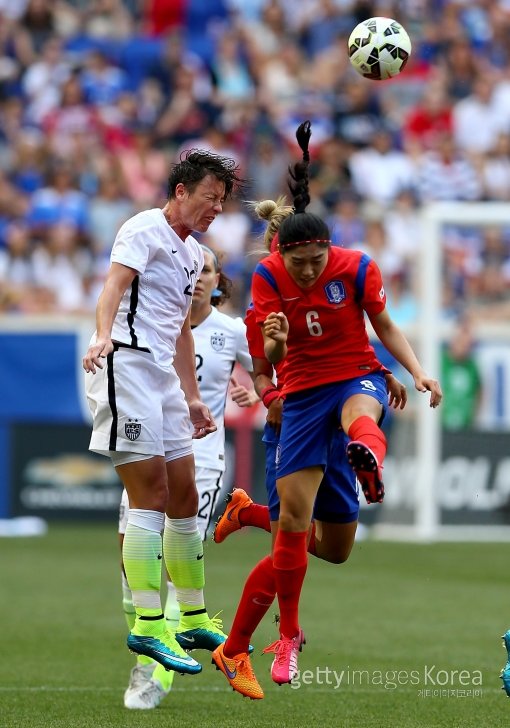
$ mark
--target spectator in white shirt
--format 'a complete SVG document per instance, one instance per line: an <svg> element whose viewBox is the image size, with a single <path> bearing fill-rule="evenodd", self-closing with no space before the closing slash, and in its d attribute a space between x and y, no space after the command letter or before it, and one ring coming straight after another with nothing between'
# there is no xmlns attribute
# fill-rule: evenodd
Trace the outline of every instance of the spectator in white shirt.
<svg viewBox="0 0 510 728"><path fill-rule="evenodd" d="M476 80L473 89L473 93L460 101L453 108L453 126L455 142L460 149L468 153L486 153L495 146L500 133L504 131L507 124L506 118L500 114L496 105L493 101L494 82L488 75L479 75Z"/></svg>
<svg viewBox="0 0 510 728"><path fill-rule="evenodd" d="M381 128L374 135L372 145L352 155L349 163L354 189L368 201L378 203L383 207L391 202L403 188L409 188L413 186L415 176L412 162L406 154L394 148L392 144L392 138L389 131Z"/></svg>

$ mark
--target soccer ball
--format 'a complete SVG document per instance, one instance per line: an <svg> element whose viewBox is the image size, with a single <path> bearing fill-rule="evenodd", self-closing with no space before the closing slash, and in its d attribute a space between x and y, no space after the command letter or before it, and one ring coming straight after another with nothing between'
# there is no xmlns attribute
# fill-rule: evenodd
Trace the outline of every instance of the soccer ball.
<svg viewBox="0 0 510 728"><path fill-rule="evenodd" d="M366 78L374 80L384 80L397 75L403 70L410 56L412 47L410 38L403 26L393 19L384 17L374 17L362 22L355 27L349 38L348 45L350 62L357 72Z"/></svg>

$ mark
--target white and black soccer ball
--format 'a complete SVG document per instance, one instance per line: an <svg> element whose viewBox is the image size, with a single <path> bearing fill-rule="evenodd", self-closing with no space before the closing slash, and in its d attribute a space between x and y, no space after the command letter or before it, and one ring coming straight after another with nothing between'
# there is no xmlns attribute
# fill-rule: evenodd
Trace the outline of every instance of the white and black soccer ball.
<svg viewBox="0 0 510 728"><path fill-rule="evenodd" d="M384 80L397 75L403 70L411 54L412 44L408 34L401 24L391 18L381 17L373 17L358 24L354 29L349 37L348 46L350 62L357 72L366 78L374 80Z"/></svg>

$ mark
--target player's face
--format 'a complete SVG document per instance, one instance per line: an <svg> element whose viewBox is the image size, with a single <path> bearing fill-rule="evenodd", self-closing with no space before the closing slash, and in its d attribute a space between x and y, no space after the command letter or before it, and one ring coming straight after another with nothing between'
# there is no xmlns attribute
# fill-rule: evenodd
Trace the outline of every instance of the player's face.
<svg viewBox="0 0 510 728"><path fill-rule="evenodd" d="M298 246L283 253L284 264L286 269L296 283L303 288L309 288L316 282L325 268L328 260L328 254L329 248L320 247L317 243L312 243L307 245Z"/></svg>
<svg viewBox="0 0 510 728"><path fill-rule="evenodd" d="M179 202L179 216L181 224L189 230L205 233L216 216L222 212L222 207L225 197L225 184L212 175L207 175L198 184L192 192L188 192L182 184L177 185L175 193L176 198Z"/></svg>
<svg viewBox="0 0 510 728"><path fill-rule="evenodd" d="M204 253L204 267L198 278L192 300L192 305L195 306L203 304L210 304L212 291L217 287L219 280L219 273L216 273L215 269L213 256L205 250Z"/></svg>

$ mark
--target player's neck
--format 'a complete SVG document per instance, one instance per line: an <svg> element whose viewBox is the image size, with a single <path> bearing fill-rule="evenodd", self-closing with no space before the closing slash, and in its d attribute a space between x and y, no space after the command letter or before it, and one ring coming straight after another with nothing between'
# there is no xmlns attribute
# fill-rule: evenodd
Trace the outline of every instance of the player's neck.
<svg viewBox="0 0 510 728"><path fill-rule="evenodd" d="M209 316L212 310L212 305L209 303L202 306L196 306L192 304L191 310L190 323L192 327L198 326Z"/></svg>
<svg viewBox="0 0 510 728"><path fill-rule="evenodd" d="M191 229L182 222L172 206L169 200L162 210L163 214L168 224L183 242L192 233Z"/></svg>

